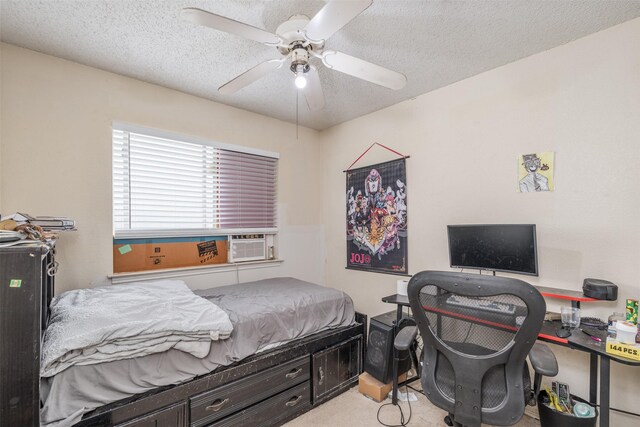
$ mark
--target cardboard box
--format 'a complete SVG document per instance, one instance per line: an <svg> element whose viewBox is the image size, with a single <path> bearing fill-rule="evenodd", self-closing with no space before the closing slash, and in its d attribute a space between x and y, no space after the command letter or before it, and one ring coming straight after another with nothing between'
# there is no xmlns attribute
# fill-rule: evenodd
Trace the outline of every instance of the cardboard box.
<svg viewBox="0 0 640 427"><path fill-rule="evenodd" d="M214 237L173 238L151 239L114 239L113 248L113 263L114 273L132 272L197 266L227 263L227 239L224 235Z"/></svg>
<svg viewBox="0 0 640 427"><path fill-rule="evenodd" d="M607 338L606 343L606 352L618 356L640 361L640 344L628 344L622 343L616 340L617 339Z"/></svg>
<svg viewBox="0 0 640 427"><path fill-rule="evenodd" d="M392 383L384 384L366 372L363 372L359 377L359 384L358 388L360 393L371 398L377 402L380 402L386 399L389 393L392 389ZM399 376L399 382L405 381L407 377L406 373Z"/></svg>

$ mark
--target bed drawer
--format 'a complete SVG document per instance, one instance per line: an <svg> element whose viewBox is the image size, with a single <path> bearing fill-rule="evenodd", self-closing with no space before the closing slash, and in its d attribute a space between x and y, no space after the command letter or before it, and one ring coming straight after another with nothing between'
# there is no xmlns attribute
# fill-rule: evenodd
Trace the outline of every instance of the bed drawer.
<svg viewBox="0 0 640 427"><path fill-rule="evenodd" d="M239 412L226 418L209 425L208 427L241 427L254 426L267 427L280 425L285 421L287 421L309 410L311 406L311 393L309 380L277 395L267 400Z"/></svg>
<svg viewBox="0 0 640 427"><path fill-rule="evenodd" d="M290 388L305 381L308 383L310 378L310 360L307 355L286 363L255 374L196 396L190 399L190 414L191 426L198 427L206 425L261 401Z"/></svg>
<svg viewBox="0 0 640 427"><path fill-rule="evenodd" d="M142 416L121 424L117 424L116 427L179 427L186 426L186 403L180 403L160 410L147 415Z"/></svg>

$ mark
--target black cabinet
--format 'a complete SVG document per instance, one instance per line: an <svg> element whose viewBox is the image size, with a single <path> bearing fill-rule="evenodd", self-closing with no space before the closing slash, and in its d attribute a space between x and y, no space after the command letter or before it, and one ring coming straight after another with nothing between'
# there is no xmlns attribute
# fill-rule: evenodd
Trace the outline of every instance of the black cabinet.
<svg viewBox="0 0 640 427"><path fill-rule="evenodd" d="M324 350L316 353L312 355L313 378L313 404L320 403L333 395L342 391L356 382L361 371L362 336L358 336Z"/></svg>
<svg viewBox="0 0 640 427"><path fill-rule="evenodd" d="M0 426L39 426L39 376L41 339L47 320L44 305L49 303L53 293L53 277L48 274L49 268L53 261L53 250L46 245L29 245L0 248L0 415Z"/></svg>

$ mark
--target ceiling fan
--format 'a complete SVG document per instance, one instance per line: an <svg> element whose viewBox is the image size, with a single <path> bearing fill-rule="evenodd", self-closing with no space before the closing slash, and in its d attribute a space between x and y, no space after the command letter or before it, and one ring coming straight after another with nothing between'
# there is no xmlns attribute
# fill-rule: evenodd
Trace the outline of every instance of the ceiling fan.
<svg viewBox="0 0 640 427"><path fill-rule="evenodd" d="M322 109L324 105L324 97L316 67L311 62L312 57L319 59L326 67L390 89L398 90L405 86L407 79L403 74L334 50L324 50L326 40L370 6L373 0L331 0L311 19L304 15L294 15L276 29L275 34L232 19L196 8L184 8L181 13L182 18L190 22L233 34L277 48L282 57L261 63L241 74L218 88L221 94L232 94L287 64L293 73L296 87L302 90L310 110Z"/></svg>

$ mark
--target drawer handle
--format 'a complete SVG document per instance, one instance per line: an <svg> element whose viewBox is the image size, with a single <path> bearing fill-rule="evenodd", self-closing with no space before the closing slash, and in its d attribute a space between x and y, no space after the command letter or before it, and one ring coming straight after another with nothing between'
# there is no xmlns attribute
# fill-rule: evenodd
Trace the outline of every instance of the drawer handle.
<svg viewBox="0 0 640 427"><path fill-rule="evenodd" d="M224 400L218 399L217 399L210 405L205 408L207 411L211 411L216 412L220 410L225 405L229 402L229 398L225 398Z"/></svg>
<svg viewBox="0 0 640 427"><path fill-rule="evenodd" d="M320 368L319 366L318 371L318 377L319 375L318 385L322 385L324 377L324 372L321 366Z"/></svg>
<svg viewBox="0 0 640 427"><path fill-rule="evenodd" d="M302 368L296 368L298 369L293 369L288 373L284 376L287 377L285 378L292 379L298 376L299 373L302 372Z"/></svg>
<svg viewBox="0 0 640 427"><path fill-rule="evenodd" d="M291 407L295 406L301 399L301 396L293 396L293 397L289 399L290 400L286 402L285 405Z"/></svg>

